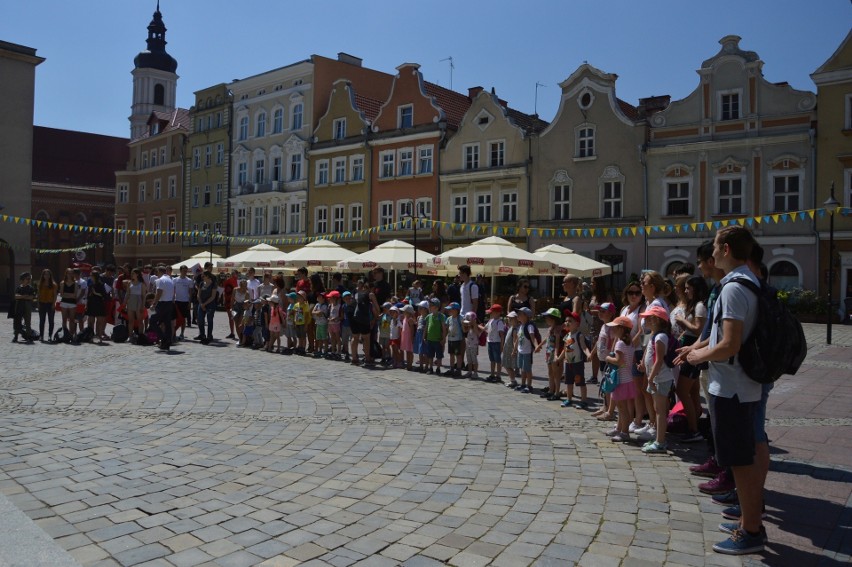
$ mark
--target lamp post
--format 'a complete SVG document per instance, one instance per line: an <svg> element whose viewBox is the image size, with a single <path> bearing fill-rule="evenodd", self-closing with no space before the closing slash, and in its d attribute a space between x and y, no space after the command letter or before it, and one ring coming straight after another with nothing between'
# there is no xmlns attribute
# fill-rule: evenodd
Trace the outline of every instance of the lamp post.
<svg viewBox="0 0 852 567"><path fill-rule="evenodd" d="M210 245L209 252L209 260L212 265L214 259L212 258L213 254L214 238L221 238L221 230L216 230L215 234L209 229L207 230Z"/></svg>
<svg viewBox="0 0 852 567"><path fill-rule="evenodd" d="M414 245L413 260L414 274L415 280L417 277L417 226L420 220L429 218L418 214L409 214L404 216L401 218L406 218L411 220L413 229L413 237Z"/></svg>
<svg viewBox="0 0 852 567"><path fill-rule="evenodd" d="M828 302L826 336L826 343L831 346L832 340L833 293L834 263L834 220L835 210L840 204L836 199L834 193L835 189L834 182L832 182L831 189L830 198L824 202L824 207L828 210L830 215L829 244L829 265Z"/></svg>

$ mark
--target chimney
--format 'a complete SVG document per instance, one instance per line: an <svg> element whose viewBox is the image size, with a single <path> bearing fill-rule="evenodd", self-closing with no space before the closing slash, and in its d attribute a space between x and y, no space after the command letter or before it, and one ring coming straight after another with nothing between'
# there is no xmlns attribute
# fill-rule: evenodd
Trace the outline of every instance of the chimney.
<svg viewBox="0 0 852 567"><path fill-rule="evenodd" d="M658 95L639 99L639 105L637 108L639 119L644 118L661 111L665 109L669 106L671 99L671 95Z"/></svg>
<svg viewBox="0 0 852 567"><path fill-rule="evenodd" d="M344 63L360 67L362 66L362 58L356 57L352 55L342 52L338 52L338 61Z"/></svg>
<svg viewBox="0 0 852 567"><path fill-rule="evenodd" d="M484 90L484 88L480 86L475 86L477 87L470 87L468 90L469 93L468 96L471 100L473 99L480 93Z"/></svg>

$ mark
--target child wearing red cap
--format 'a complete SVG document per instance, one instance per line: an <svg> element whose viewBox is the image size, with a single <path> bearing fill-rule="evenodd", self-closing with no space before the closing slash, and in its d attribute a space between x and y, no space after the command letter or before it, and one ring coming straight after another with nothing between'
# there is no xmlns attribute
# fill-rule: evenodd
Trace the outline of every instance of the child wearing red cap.
<svg viewBox="0 0 852 567"><path fill-rule="evenodd" d="M501 362L502 356L501 348L505 338L507 327L501 317L502 313L502 306L498 304L494 304L485 312L490 316L484 327L487 334L487 350L491 367L490 374L486 379L487 382L502 382L501 376L502 372Z"/></svg>
<svg viewBox="0 0 852 567"><path fill-rule="evenodd" d="M634 350L632 345L631 334L633 323L629 317L620 316L610 322L606 322L605 326L611 329L613 337L616 343L613 349L604 359L608 364L616 367L618 375L618 384L610 396L618 409L618 420L615 430L608 432L613 442L626 442L630 440L629 426L632 419L632 402L636 395L636 387L633 380L632 369Z"/></svg>
<svg viewBox="0 0 852 567"><path fill-rule="evenodd" d="M648 384L647 392L652 395L656 418L656 425L655 438L650 440L643 446L642 451L648 454L667 453L666 434L668 411L668 395L674 381L674 376L671 368L666 364L665 359L671 337L671 325L668 312L661 306L653 305L639 316L646 320L651 330L652 338L649 342L639 369L647 374Z"/></svg>

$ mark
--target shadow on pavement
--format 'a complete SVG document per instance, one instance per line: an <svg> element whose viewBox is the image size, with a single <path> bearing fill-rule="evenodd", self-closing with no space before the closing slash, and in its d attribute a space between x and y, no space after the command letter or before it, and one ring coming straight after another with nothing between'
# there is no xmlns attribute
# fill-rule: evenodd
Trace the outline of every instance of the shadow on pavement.
<svg viewBox="0 0 852 567"><path fill-rule="evenodd" d="M834 482L848 483L852 482L852 473L841 469L820 466L804 463L785 461L779 461L775 460L770 462L770 471L798 475L809 476L816 479Z"/></svg>

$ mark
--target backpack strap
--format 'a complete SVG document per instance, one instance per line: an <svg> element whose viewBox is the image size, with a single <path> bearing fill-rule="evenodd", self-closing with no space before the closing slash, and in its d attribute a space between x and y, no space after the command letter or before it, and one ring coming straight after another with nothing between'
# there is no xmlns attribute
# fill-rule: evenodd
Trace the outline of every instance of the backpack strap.
<svg viewBox="0 0 852 567"><path fill-rule="evenodd" d="M722 304L721 300L722 296L722 289L727 285L731 283L738 283L748 289L758 297L761 295L762 291L761 287L747 278L733 278L720 286L719 292L714 303L714 321L717 327L717 334L722 320L722 312L721 308ZM736 356L731 356L729 359L729 364L733 364Z"/></svg>

